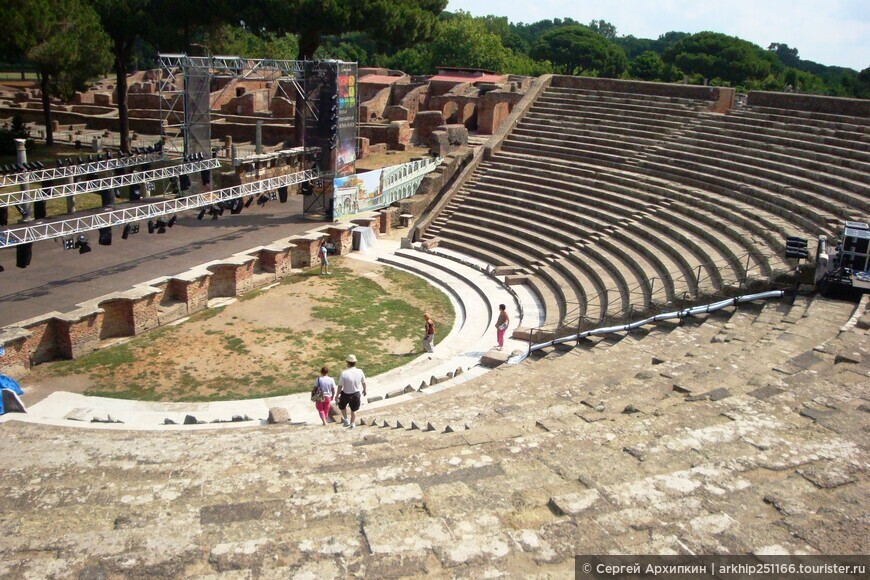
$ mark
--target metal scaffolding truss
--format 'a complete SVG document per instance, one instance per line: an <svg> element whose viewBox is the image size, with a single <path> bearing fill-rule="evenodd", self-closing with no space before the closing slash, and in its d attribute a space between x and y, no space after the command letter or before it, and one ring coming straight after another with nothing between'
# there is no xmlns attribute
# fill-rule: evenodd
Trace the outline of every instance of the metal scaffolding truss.
<svg viewBox="0 0 870 580"><path fill-rule="evenodd" d="M4 207L45 200L67 197L87 193L92 193L105 190L174 177L186 174L220 168L220 163L216 158L199 161L185 163L178 165L106 178L47 187L34 190L5 193L0 193L0 207Z"/></svg>
<svg viewBox="0 0 870 580"><path fill-rule="evenodd" d="M217 55L197 57L187 55L183 53L171 54L160 53L159 58L160 68L164 70L191 68L208 71L212 77L226 77L239 78L247 80L274 80L278 77L301 78L304 71L304 61L292 60L262 59L248 59L237 56L221 56Z"/></svg>
<svg viewBox="0 0 870 580"><path fill-rule="evenodd" d="M0 175L0 187L38 183L51 180L55 180L114 170L149 163L163 161L167 158L161 153L154 153L101 161L96 161L59 168L28 171L12 174Z"/></svg>
<svg viewBox="0 0 870 580"><path fill-rule="evenodd" d="M192 210L251 195L259 195L281 188L322 177L318 170L308 170L299 172L221 189L210 192L176 199L150 203L122 209L104 212L84 217L49 223L9 229L0 232L0 249L45 240L73 235L102 228L122 225L129 223L173 214L187 210Z"/></svg>
<svg viewBox="0 0 870 580"><path fill-rule="evenodd" d="M168 54L162 53L157 56L161 74L158 83L159 105L166 150L175 153L189 153L208 150L205 141L210 141L210 130L207 139L201 135L199 139L191 135L193 129L198 126L204 135L206 129L201 126L201 118L209 114L205 111L195 112L197 99L196 91L191 91L192 87L202 88L202 79L228 78L258 81L289 81L300 94L302 89L299 82L304 76L305 61L270 59L248 59L237 56L224 56L214 55L198 57L180 53ZM228 82L223 91L230 87Z"/></svg>

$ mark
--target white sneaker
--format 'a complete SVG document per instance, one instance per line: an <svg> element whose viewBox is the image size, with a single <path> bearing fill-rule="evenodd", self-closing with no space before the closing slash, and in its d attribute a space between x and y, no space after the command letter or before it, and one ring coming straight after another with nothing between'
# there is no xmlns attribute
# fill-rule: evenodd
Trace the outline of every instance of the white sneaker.
<svg viewBox="0 0 870 580"><path fill-rule="evenodd" d="M343 426L347 427L350 425L349 421L345 418L342 419Z"/></svg>
<svg viewBox="0 0 870 580"><path fill-rule="evenodd" d="M350 429L354 429L355 427L355 423L350 423L349 427Z"/></svg>

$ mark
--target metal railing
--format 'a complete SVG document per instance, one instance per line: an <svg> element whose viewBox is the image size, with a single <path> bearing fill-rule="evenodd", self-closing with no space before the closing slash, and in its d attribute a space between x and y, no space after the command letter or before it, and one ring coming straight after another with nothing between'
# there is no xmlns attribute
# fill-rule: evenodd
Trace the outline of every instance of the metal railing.
<svg viewBox="0 0 870 580"><path fill-rule="evenodd" d="M174 214L181 211L201 208L242 197L270 192L282 187L322 177L318 170L307 170L300 172L280 176L171 200L148 203L118 210L105 211L88 216L54 222L0 230L0 249L84 232Z"/></svg>
<svg viewBox="0 0 870 580"><path fill-rule="evenodd" d="M81 176L96 173L131 167L148 163L153 163L167 160L163 153L151 153L122 158L82 163L65 167L41 169L32 171L26 171L4 175L0 175L0 187L33 183Z"/></svg>
<svg viewBox="0 0 870 580"><path fill-rule="evenodd" d="M553 339L547 342L530 345L526 354L518 357L512 357L508 360L508 364L517 364L523 361L533 352L557 345L581 340L590 336L599 336L623 332L629 332L642 326L665 320L679 319L712 312L743 303L757 300L781 298L786 295L786 290L774 290L730 298L713 303L655 315L629 324L598 328L580 332L574 335Z"/></svg>
<svg viewBox="0 0 870 580"><path fill-rule="evenodd" d="M657 276L644 279L641 283L627 289L627 293L617 287L607 288L593 296L564 315L562 323L531 328L528 332L529 349L536 342L548 343L566 336L579 336L587 329L619 323L626 323L634 319L673 308L679 308L707 299L732 298L726 295L742 292L753 286L770 288L778 286L784 288L791 287L785 282L776 282L777 279L791 274L794 270L774 270L766 274L759 258L775 256L760 254L756 252L747 252L737 258L742 263L746 258L746 268L736 278L713 277L710 272L719 273L733 265L733 260L728 258L697 265L693 271L694 276L689 278L681 274L666 281ZM672 284L675 289L682 281L688 289L664 302L656 303L653 298L656 282L664 285ZM611 310L608 298L612 295L619 296L627 306L621 304L618 310ZM596 305L600 314L596 319L585 315ZM641 298L637 303L635 297Z"/></svg>
<svg viewBox="0 0 870 580"><path fill-rule="evenodd" d="M215 169L220 167L220 161L216 159L207 159L151 170L136 172L124 175L45 187L38 189L7 193L0 193L0 207L4 207L34 202L73 196L86 193L90 193L154 181L207 170Z"/></svg>

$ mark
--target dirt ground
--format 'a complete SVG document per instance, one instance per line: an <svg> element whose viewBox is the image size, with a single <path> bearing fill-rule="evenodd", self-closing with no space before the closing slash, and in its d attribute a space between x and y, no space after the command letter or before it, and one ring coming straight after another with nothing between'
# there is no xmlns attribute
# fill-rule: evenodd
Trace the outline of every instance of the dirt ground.
<svg viewBox="0 0 870 580"><path fill-rule="evenodd" d="M413 158L418 157L429 157L429 151L427 147L410 147L405 151L390 151L383 153L372 154L368 157L364 159L358 159L356 162L357 169L367 171L381 168L408 162Z"/></svg>
<svg viewBox="0 0 870 580"><path fill-rule="evenodd" d="M172 401L221 400L281 395L307 390L323 364L339 372L348 353L355 353L369 377L403 364L421 354L422 312L429 311L444 332L452 326L454 312L447 296L420 279L403 272L354 259L334 258L330 276L321 276L318 268L293 276L269 290L256 291L227 306L200 312L181 324L162 328L132 339L127 339L77 360L52 363L37 367L26 379L29 405L58 389L95 395L146 400Z"/></svg>

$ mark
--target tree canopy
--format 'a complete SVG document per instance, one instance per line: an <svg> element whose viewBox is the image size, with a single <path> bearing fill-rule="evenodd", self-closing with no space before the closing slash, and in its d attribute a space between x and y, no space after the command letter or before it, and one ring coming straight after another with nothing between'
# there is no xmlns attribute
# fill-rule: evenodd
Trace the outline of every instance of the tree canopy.
<svg viewBox="0 0 870 580"><path fill-rule="evenodd" d="M50 95L70 99L74 91L83 89L88 81L104 73L111 64L111 57L108 50L109 38L102 29L97 15L90 8L76 0L7 0L0 8L0 19L7 27L2 40L5 52L22 56L34 65L40 76L43 108L47 130L46 137L48 144L52 144Z"/></svg>
<svg viewBox="0 0 870 580"><path fill-rule="evenodd" d="M0 39L0 60L23 64L39 72L47 109L49 94L67 96L91 76L103 73L107 66L104 47L108 44L116 78L122 143L126 143L129 128L126 100L126 75L138 66L153 66L156 51L242 55L254 58L340 59L370 66L398 69L411 74L432 74L438 66L491 69L503 73L538 75L552 72L666 82L682 81L732 86L742 90L782 90L870 98L870 72L824 65L800 58L798 48L774 41L765 49L742 39L714 32L689 33L671 30L651 39L619 34L614 24L599 18L584 24L570 18L553 18L530 23L511 23L506 17L491 15L477 17L461 11L446 12L447 0L208 0L200 3L175 0L8 0L0 5L0 19L7 27Z"/></svg>
<svg viewBox="0 0 870 580"><path fill-rule="evenodd" d="M627 60L622 49L589 28L579 25L570 25L550 30L543 34L533 45L531 56L537 59L551 61L556 69L565 74L596 73L605 77L618 77L626 68Z"/></svg>
<svg viewBox="0 0 870 580"><path fill-rule="evenodd" d="M682 39L664 51L663 58L665 62L674 64L685 73L691 75L697 74L707 79L720 79L734 85L765 78L774 71L776 65L782 66L770 54L759 47L747 41L716 32L702 32Z"/></svg>
<svg viewBox="0 0 870 580"><path fill-rule="evenodd" d="M401 48L429 40L435 31L439 15L448 4L445 0L253 0L249 2L239 2L238 13L256 30L264 30L279 34L292 33L299 36L299 59L311 59L320 46L324 36L355 32L366 32L382 46Z"/></svg>

